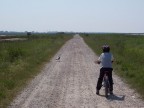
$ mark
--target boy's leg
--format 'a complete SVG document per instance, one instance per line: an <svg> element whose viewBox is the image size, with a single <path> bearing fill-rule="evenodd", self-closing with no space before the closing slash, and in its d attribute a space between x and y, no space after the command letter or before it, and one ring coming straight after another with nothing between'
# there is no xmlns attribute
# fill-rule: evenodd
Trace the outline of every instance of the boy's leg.
<svg viewBox="0 0 144 108"><path fill-rule="evenodd" d="M100 70L100 73L97 84L96 89L98 91L101 89L102 85L103 78L104 76L104 72L102 67Z"/></svg>
<svg viewBox="0 0 144 108"><path fill-rule="evenodd" d="M109 74L108 74L110 86L110 93L113 93L113 83L112 74L112 70L114 69L109 69Z"/></svg>

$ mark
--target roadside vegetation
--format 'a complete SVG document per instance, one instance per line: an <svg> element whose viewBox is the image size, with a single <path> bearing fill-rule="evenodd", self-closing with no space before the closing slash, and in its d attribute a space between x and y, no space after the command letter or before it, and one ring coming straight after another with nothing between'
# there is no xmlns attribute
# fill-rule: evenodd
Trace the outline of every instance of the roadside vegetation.
<svg viewBox="0 0 144 108"><path fill-rule="evenodd" d="M19 91L23 89L22 88L26 86L27 82L33 78L34 78L35 75L39 73L41 69L44 65L44 63L49 61L60 48L64 43L72 37L70 34L68 37L68 34L62 34L42 35L38 34L40 35L21 36L15 36L17 37L22 38L27 38L27 40L19 41L1 41L0 44L0 108L4 108L8 106L9 104Z"/></svg>
<svg viewBox="0 0 144 108"><path fill-rule="evenodd" d="M106 44L110 45L111 49L111 51L113 54L115 58L114 69L115 73L121 76L125 82L127 82L130 86L130 87L134 89L144 98L144 65L143 67L144 61L144 36L135 36L123 34L84 34L83 37L85 41L93 50L97 55L100 55L102 53L101 46L105 44Z"/></svg>

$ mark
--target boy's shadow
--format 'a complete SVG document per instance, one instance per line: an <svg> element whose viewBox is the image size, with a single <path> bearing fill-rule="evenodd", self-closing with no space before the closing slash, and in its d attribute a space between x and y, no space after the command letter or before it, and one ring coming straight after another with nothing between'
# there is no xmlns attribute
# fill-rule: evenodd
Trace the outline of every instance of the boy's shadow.
<svg viewBox="0 0 144 108"><path fill-rule="evenodd" d="M110 96L106 99L113 101L114 100L120 101L124 101L125 99L125 95L120 95L118 96L114 94L112 95L108 95Z"/></svg>
<svg viewBox="0 0 144 108"><path fill-rule="evenodd" d="M125 97L125 95L120 95L118 96L114 94L113 95L109 95L107 98L107 100L111 100L111 101L115 100L120 101L124 101ZM106 96L104 95L98 95L104 97Z"/></svg>

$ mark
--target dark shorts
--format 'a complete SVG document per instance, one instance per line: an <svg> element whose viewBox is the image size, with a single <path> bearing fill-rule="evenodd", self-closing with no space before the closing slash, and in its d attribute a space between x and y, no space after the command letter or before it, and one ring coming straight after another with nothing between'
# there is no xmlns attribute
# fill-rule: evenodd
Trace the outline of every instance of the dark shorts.
<svg viewBox="0 0 144 108"><path fill-rule="evenodd" d="M102 68L101 67L99 76L96 89L99 90L101 89L103 78L106 70L107 71L109 72L107 73L108 75L110 86L110 91L113 91L113 85L112 72L113 68Z"/></svg>

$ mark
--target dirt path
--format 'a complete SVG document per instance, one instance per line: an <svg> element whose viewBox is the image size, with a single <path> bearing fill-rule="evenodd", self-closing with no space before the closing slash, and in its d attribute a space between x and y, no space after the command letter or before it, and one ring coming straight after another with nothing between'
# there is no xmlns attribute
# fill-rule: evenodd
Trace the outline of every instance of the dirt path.
<svg viewBox="0 0 144 108"><path fill-rule="evenodd" d="M114 95L109 97L107 100L103 95L104 95L103 88L100 92L101 96L96 95L95 92L96 92L95 87L99 73L99 65L96 65L93 61L97 59L97 57L89 47L85 44L83 40L79 35L75 35L74 38L68 41L53 58L50 63L46 64L45 68L42 71L28 86L28 87L23 90L20 95L18 95L16 99L14 101L9 108L144 108L144 102L138 98L139 96L132 90L127 87L127 85L122 82L120 78L114 75ZM61 58L60 61L54 60L60 55Z"/></svg>

